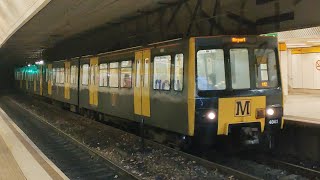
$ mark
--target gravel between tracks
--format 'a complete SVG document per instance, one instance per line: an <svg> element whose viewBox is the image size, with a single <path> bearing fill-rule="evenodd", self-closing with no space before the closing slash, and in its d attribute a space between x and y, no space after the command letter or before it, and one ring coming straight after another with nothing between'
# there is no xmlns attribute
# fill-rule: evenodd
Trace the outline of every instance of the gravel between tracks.
<svg viewBox="0 0 320 180"><path fill-rule="evenodd" d="M146 143L144 151L141 151L141 147L140 138L136 136L117 129L86 118L64 110L41 101L33 99L31 97L19 95L9 97L27 109L32 111L42 117L51 124L55 126L84 144L101 152L104 156L125 169L138 176L142 179L233 179L233 176L222 175L217 169L209 169L192 160L183 157L177 153L173 153L161 147L157 148L152 147Z"/></svg>

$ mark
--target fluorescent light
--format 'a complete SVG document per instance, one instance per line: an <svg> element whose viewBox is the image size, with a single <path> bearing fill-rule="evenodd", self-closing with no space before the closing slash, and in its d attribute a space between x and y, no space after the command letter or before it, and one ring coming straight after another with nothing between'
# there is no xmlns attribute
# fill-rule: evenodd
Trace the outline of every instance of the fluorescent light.
<svg viewBox="0 0 320 180"><path fill-rule="evenodd" d="M307 46L307 44L305 43L293 43L291 44L289 43L285 45L290 46Z"/></svg>
<svg viewBox="0 0 320 180"><path fill-rule="evenodd" d="M34 63L38 65L43 65L44 63L44 61L42 60L38 61Z"/></svg>
<svg viewBox="0 0 320 180"><path fill-rule="evenodd" d="M306 42L313 43L320 43L320 40L311 40L309 41Z"/></svg>

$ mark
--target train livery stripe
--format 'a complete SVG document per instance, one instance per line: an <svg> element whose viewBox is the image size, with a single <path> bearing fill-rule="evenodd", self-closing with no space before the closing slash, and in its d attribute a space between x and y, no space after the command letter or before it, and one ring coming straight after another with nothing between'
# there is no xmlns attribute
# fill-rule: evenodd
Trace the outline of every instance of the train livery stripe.
<svg viewBox="0 0 320 180"><path fill-rule="evenodd" d="M188 73L188 134L189 136L193 136L194 135L195 121L195 38L190 38L189 43L189 54Z"/></svg>

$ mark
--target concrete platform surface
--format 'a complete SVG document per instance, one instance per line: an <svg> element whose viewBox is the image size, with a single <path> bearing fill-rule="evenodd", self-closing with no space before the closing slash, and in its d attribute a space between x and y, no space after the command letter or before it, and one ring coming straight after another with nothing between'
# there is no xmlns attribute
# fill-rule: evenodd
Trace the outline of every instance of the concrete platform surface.
<svg viewBox="0 0 320 180"><path fill-rule="evenodd" d="M58 179L68 179L68 177L47 158L27 136L23 132L19 127L15 125L13 121L7 115L1 108L0 111L0 179L37 179L41 180Z"/></svg>
<svg viewBox="0 0 320 180"><path fill-rule="evenodd" d="M284 119L288 121L288 120L293 121L300 121L306 123L320 124L320 95L298 94L300 95L288 95L285 102L284 109Z"/></svg>

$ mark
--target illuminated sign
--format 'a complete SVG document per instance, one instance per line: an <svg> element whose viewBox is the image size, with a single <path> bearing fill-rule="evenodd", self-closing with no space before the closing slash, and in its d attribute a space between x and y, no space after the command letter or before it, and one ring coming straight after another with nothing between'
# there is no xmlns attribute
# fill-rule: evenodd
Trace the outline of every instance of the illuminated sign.
<svg viewBox="0 0 320 180"><path fill-rule="evenodd" d="M246 42L246 38L236 38L234 37L230 40L234 43L245 43Z"/></svg>

